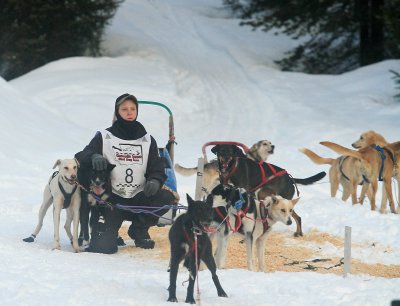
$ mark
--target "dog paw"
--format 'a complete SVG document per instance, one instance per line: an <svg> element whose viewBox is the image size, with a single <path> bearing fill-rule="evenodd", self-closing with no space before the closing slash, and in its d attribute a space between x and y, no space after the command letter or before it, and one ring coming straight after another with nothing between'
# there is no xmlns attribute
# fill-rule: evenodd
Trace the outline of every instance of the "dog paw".
<svg viewBox="0 0 400 306"><path fill-rule="evenodd" d="M61 250L61 247L59 243L55 243L54 245L53 243L53 247L52 250Z"/></svg>
<svg viewBox="0 0 400 306"><path fill-rule="evenodd" d="M294 237L299 237L303 236L303 233L301 232L295 232L294 235Z"/></svg>
<svg viewBox="0 0 400 306"><path fill-rule="evenodd" d="M187 297L185 301L185 303L196 304L196 302L194 298L192 297Z"/></svg>
<svg viewBox="0 0 400 306"><path fill-rule="evenodd" d="M177 304L178 301L176 297L169 297L167 301L170 302L176 302Z"/></svg>
<svg viewBox="0 0 400 306"><path fill-rule="evenodd" d="M31 236L23 239L24 242L30 242L28 243L34 242L35 238L32 234Z"/></svg>
<svg viewBox="0 0 400 306"><path fill-rule="evenodd" d="M223 291L219 291L218 294L219 297L228 297L228 295L222 290Z"/></svg>

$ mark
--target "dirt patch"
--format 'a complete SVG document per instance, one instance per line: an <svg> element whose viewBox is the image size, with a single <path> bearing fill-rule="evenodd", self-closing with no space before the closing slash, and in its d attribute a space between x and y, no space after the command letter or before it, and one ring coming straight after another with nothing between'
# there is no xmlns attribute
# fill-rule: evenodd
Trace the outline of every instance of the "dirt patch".
<svg viewBox="0 0 400 306"><path fill-rule="evenodd" d="M327 257L317 248L308 245L321 245L329 243L338 249L343 248L343 239L329 234L317 231L312 231L304 236L295 238L289 234L284 233L272 232L268 238L267 243L265 260L266 264L266 268L268 272L284 271L285 272L301 272L310 271L320 273L331 273L341 275L343 274L343 265L340 257ZM151 227L150 234L157 244L154 250L145 250L127 245L129 246L121 248L120 252L125 253L134 253L145 257L165 261L168 265L169 257L169 245L168 236L169 226L163 227ZM373 276L389 278L400 278L400 265L370 264L364 263L356 259L352 259L351 264L351 274L367 274ZM241 243L242 237L238 235L235 235L230 239L226 263L226 268L242 268L247 269L245 244ZM130 239L127 234L127 226L123 225L120 231L120 235L128 242ZM353 244L354 248L360 245Z"/></svg>

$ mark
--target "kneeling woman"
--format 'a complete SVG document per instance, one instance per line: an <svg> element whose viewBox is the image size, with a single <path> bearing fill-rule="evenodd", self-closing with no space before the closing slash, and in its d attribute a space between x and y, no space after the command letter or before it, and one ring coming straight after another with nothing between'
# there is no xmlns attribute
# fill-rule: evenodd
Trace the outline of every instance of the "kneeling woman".
<svg viewBox="0 0 400 306"><path fill-rule="evenodd" d="M157 143L153 137L147 133L143 125L137 121L138 109L138 103L135 95L125 94L117 98L115 103L114 118L112 126L97 133L84 150L74 155L80 163L91 163L93 168L100 171L107 169L107 162L116 165L111 174L112 194L108 202L129 206L141 206L160 207L166 205L172 205L175 197L168 191L161 188L166 178L164 161L159 155ZM98 233L92 233L92 238L88 251L104 253L117 253L117 245L118 231L124 220L132 221L127 234L134 240L136 247L147 248L154 248L155 243L149 236L148 229L158 223L158 217L148 213L134 213L120 209L106 209L104 232ZM163 215L168 209L157 212L158 215Z"/></svg>

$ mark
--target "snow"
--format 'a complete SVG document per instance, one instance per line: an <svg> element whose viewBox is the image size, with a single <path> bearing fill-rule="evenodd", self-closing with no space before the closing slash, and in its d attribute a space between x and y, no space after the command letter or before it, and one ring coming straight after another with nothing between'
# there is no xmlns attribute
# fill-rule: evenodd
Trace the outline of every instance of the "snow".
<svg viewBox="0 0 400 306"><path fill-rule="evenodd" d="M77 57L58 60L8 82L0 79L0 137L4 143L1 147L0 199L0 299L3 305L167 305L168 263L122 252L112 255L73 253L65 232L61 229L62 251L51 251L53 233L51 212L46 216L44 226L35 243L28 244L21 241L34 229L44 187L58 158L70 158L88 143L97 130L110 126L115 97L128 91L140 99L166 103L174 114L176 142L175 161L186 167L195 166L203 144L213 140L230 140L244 143L249 146L261 139L267 139L277 146L269 161L286 169L295 177L307 177L329 167L315 165L297 150L305 146L326 157L336 157L335 153L317 143L327 139L349 147L362 132L372 129L382 134L391 142L398 141L400 105L393 97L396 92L390 69L400 71L400 60L386 61L337 76L281 72L273 63L296 43L287 38L242 27L223 10L220 1L210 0L126 0L118 11L111 26L107 29L104 46L107 56L97 58ZM218 298L208 271L200 271L201 305L216 305L390 305L391 300L400 298L400 278L384 278L361 274L351 274L346 277L312 272L291 273L285 272L263 273L237 269L218 270L219 278L229 298ZM304 235L316 229L343 238L345 226L352 226L353 257L367 263L400 265L400 220L398 215L371 212L368 202L361 206L330 198L328 177L313 186L300 186L301 199L295 210L302 217ZM141 106L138 118L162 146L168 139L168 118L164 110ZM178 190L183 200L186 192L194 197L195 177L183 177L177 174ZM320 249L327 256L342 256L343 251L328 243L308 246ZM187 278L187 271L179 269L177 295L181 305L184 301L187 287L178 285ZM290 236L295 225L288 227L281 225L273 228Z"/></svg>

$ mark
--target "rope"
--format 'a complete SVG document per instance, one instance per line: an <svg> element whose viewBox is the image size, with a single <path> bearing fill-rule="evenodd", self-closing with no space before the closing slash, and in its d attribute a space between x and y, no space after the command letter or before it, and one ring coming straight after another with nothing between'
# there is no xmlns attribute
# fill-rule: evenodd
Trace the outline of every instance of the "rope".
<svg viewBox="0 0 400 306"><path fill-rule="evenodd" d="M194 235L195 259L196 273L196 277L195 282L196 280L197 293L196 300L198 305L202 305L200 303L200 293L199 282L199 278L198 255L198 243L197 236L202 234L194 230Z"/></svg>
<svg viewBox="0 0 400 306"><path fill-rule="evenodd" d="M95 198L97 204L109 207L111 210L115 208L132 212L133 213L146 213L151 214L159 218L166 219L164 220L172 221L172 219L161 216L155 213L163 209L172 209L181 210L179 209L187 210L187 206L178 203L173 205L164 205L160 207L142 206L128 206L117 203L118 204L113 204L110 202L106 201L102 199L93 192L88 190L80 184L77 181L75 184Z"/></svg>
<svg viewBox="0 0 400 306"><path fill-rule="evenodd" d="M315 271L321 268L328 270L332 269L333 268L338 267L344 264L344 258L341 258L338 263L332 266L326 267L317 267L313 265L309 264L310 263L324 262L331 261L331 259L318 259L299 261L294 261L288 258L281 255L281 257L287 260L291 260L291 262L289 263L283 264L286 266L291 266L303 264L305 263L306 265L303 269Z"/></svg>

